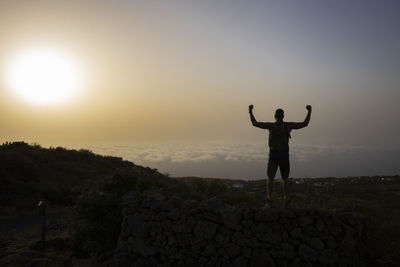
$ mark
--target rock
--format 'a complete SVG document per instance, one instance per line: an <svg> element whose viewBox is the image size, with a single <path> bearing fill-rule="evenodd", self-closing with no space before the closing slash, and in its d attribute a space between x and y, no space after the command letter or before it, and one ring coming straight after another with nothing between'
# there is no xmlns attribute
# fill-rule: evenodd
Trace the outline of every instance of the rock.
<svg viewBox="0 0 400 267"><path fill-rule="evenodd" d="M270 228L264 223L257 222L259 223L255 223L251 226L251 230L256 237L260 237L258 236L265 234L263 233L269 232Z"/></svg>
<svg viewBox="0 0 400 267"><path fill-rule="evenodd" d="M294 211L290 209L283 209L282 211L281 209L279 216L281 217L279 218L288 219L292 219L296 218L296 215Z"/></svg>
<svg viewBox="0 0 400 267"><path fill-rule="evenodd" d="M250 246L251 248L255 248L260 246L260 242L254 237L249 239L250 241Z"/></svg>
<svg viewBox="0 0 400 267"><path fill-rule="evenodd" d="M221 234L226 235L230 237L233 233L233 231L227 227L225 226L220 226L219 229L218 229Z"/></svg>
<svg viewBox="0 0 400 267"><path fill-rule="evenodd" d="M254 267L275 267L275 263L274 262L267 251L265 250L257 249L255 250L254 250L250 260L249 261L249 266Z"/></svg>
<svg viewBox="0 0 400 267"><path fill-rule="evenodd" d="M204 237L205 239L209 239L213 238L216 234L217 226L215 223L208 221L202 221L198 222L194 229L194 232L195 236L200 237Z"/></svg>
<svg viewBox="0 0 400 267"><path fill-rule="evenodd" d="M224 248L227 253L228 254L230 258L234 258L235 256L239 254L240 250L239 246L235 245L237 244L232 243L228 243L224 245Z"/></svg>
<svg viewBox="0 0 400 267"><path fill-rule="evenodd" d="M186 247L190 245L191 237L191 235L186 233L181 233L183 234L178 234L176 235L176 239L178 243L179 246Z"/></svg>
<svg viewBox="0 0 400 267"><path fill-rule="evenodd" d="M249 209L245 209L244 211L243 209L242 215L244 220L253 220L254 216L253 211Z"/></svg>
<svg viewBox="0 0 400 267"><path fill-rule="evenodd" d="M322 264L330 266L335 266L338 262L339 258L337 252L332 249L328 249L323 251L322 251L319 257L319 260Z"/></svg>
<svg viewBox="0 0 400 267"><path fill-rule="evenodd" d="M244 247L242 250L242 256L248 259L251 257L252 253L252 249L248 247Z"/></svg>
<svg viewBox="0 0 400 267"><path fill-rule="evenodd" d="M250 239L255 237L255 236L251 230L249 229L245 229L244 228L243 233L246 237Z"/></svg>
<svg viewBox="0 0 400 267"><path fill-rule="evenodd" d="M26 267L47 267L45 266L51 267L49 266L56 267L60 267L64 266L63 262L59 262L54 260L43 258L37 258L39 259L34 259L27 264L23 266Z"/></svg>
<svg viewBox="0 0 400 267"><path fill-rule="evenodd" d="M279 216L279 214L277 210L275 209L260 209L259 211L255 213L255 221L260 222L268 222L278 220Z"/></svg>
<svg viewBox="0 0 400 267"><path fill-rule="evenodd" d="M253 221L251 220L243 220L242 219L241 224L243 227L244 228L249 228L253 223Z"/></svg>
<svg viewBox="0 0 400 267"><path fill-rule="evenodd" d="M303 228L302 229L303 235L308 236L306 237L311 237L315 236L315 233L318 232L316 228L312 225L309 225Z"/></svg>
<svg viewBox="0 0 400 267"><path fill-rule="evenodd" d="M7 252L5 248L4 251L2 249L1 253L2 253L4 257L1 257L0 262L0 266L23 266L35 259L41 259L45 258L45 254L41 252L29 250L24 250L20 252L13 254L13 253L9 255L5 256L3 253Z"/></svg>
<svg viewBox="0 0 400 267"><path fill-rule="evenodd" d="M263 233L255 234L260 242L265 242L276 245L280 244L282 240L281 233L278 231L273 230L268 228L266 231L265 229Z"/></svg>
<svg viewBox="0 0 400 267"><path fill-rule="evenodd" d="M231 267L232 265L232 263L227 259L223 258L219 258L218 260L217 258L216 266L227 267Z"/></svg>
<svg viewBox="0 0 400 267"><path fill-rule="evenodd" d="M133 238L129 239L129 244L132 249L133 252L145 256L151 256L156 254L157 253L156 249L152 247L145 243L142 239L138 238Z"/></svg>
<svg viewBox="0 0 400 267"><path fill-rule="evenodd" d="M125 216L123 224L124 226L124 230L123 230L127 235L142 236L140 237L146 236L147 225L145 223L142 217L138 214L134 214L134 215Z"/></svg>
<svg viewBox="0 0 400 267"><path fill-rule="evenodd" d="M328 236L326 240L327 247L333 249L337 247L337 245L336 241L332 236Z"/></svg>
<svg viewBox="0 0 400 267"><path fill-rule="evenodd" d="M304 216L300 217L298 221L299 221L300 226L304 228L305 227L312 224L314 220L313 219L312 217L308 216Z"/></svg>
<svg viewBox="0 0 400 267"><path fill-rule="evenodd" d="M135 191L128 191L122 198L122 205L126 207L127 206L129 206L133 208L138 207L139 207L142 201L142 195Z"/></svg>
<svg viewBox="0 0 400 267"><path fill-rule="evenodd" d="M286 242L288 240L289 236L287 233L288 232L283 232L282 235L282 240Z"/></svg>
<svg viewBox="0 0 400 267"><path fill-rule="evenodd" d="M161 222L165 222L167 219L167 212L163 211L165 212L160 212L155 215L154 218L156 220Z"/></svg>
<svg viewBox="0 0 400 267"><path fill-rule="evenodd" d="M195 226L197 222L197 220L195 218L191 217L187 217L185 221L184 220L182 230L184 233L188 233L192 232L192 231Z"/></svg>
<svg viewBox="0 0 400 267"><path fill-rule="evenodd" d="M289 259L290 259L294 258L297 254L294 246L288 243L284 243L282 246L282 257Z"/></svg>
<svg viewBox="0 0 400 267"><path fill-rule="evenodd" d="M216 211L219 209L220 209L226 205L222 202L222 201L215 197L208 199L206 199L200 202L200 207L204 207L204 208Z"/></svg>
<svg viewBox="0 0 400 267"><path fill-rule="evenodd" d="M204 248L203 253L205 256L210 257L210 256L215 254L216 252L216 250L214 246L210 244L208 245Z"/></svg>
<svg viewBox="0 0 400 267"><path fill-rule="evenodd" d="M197 207L198 205L198 201L194 200L186 200L183 202L182 209L185 210L189 210L194 207Z"/></svg>
<svg viewBox="0 0 400 267"><path fill-rule="evenodd" d="M198 256L206 245L207 245L206 241L203 239L193 239L191 243L191 249L194 255Z"/></svg>
<svg viewBox="0 0 400 267"><path fill-rule="evenodd" d="M313 248L318 251L322 251L324 249L324 245L323 241L319 238L317 237L313 237L311 240L310 244L312 248Z"/></svg>
<svg viewBox="0 0 400 267"><path fill-rule="evenodd" d="M298 240L293 238L290 238L286 241L289 243L295 246L298 246L299 245L299 241Z"/></svg>
<svg viewBox="0 0 400 267"><path fill-rule="evenodd" d="M161 202L161 209L166 212L170 211L171 210L175 207L175 203L174 203L175 201L171 199L169 199L166 201Z"/></svg>
<svg viewBox="0 0 400 267"><path fill-rule="evenodd" d="M166 233L169 234L173 231L173 228L175 224L174 224L170 221L168 220L166 220L160 224L163 230L163 233L166 234Z"/></svg>
<svg viewBox="0 0 400 267"><path fill-rule="evenodd" d="M205 219L211 221L215 223L217 223L219 218L219 215L213 211L205 210L204 212L203 210L202 217Z"/></svg>
<svg viewBox="0 0 400 267"><path fill-rule="evenodd" d="M206 266L216 266L218 259L216 257L213 257L209 258L208 263L207 261Z"/></svg>
<svg viewBox="0 0 400 267"><path fill-rule="evenodd" d="M344 237L341 241L341 245L352 251L354 248L356 244L355 235L355 231L351 228L347 226L346 227L346 232Z"/></svg>
<svg viewBox="0 0 400 267"><path fill-rule="evenodd" d="M232 236L232 242L240 246L246 247L251 245L249 239L246 238L242 232L235 232Z"/></svg>
<svg viewBox="0 0 400 267"><path fill-rule="evenodd" d="M173 208L172 210L167 213L167 218L172 220L173 221L179 220L177 219L180 217L181 211L177 208Z"/></svg>
<svg viewBox="0 0 400 267"><path fill-rule="evenodd" d="M221 217L220 217L222 224L233 230L241 230L241 221L240 223L241 218L241 214L237 214L239 213L235 212L235 209L225 209L225 210L221 212Z"/></svg>
<svg viewBox="0 0 400 267"><path fill-rule="evenodd" d="M218 233L215 238L216 242L220 244L225 244L229 242L230 240L230 239L229 235Z"/></svg>
<svg viewBox="0 0 400 267"><path fill-rule="evenodd" d="M218 250L218 254L224 258L229 259L229 255L224 248L219 248Z"/></svg>
<svg viewBox="0 0 400 267"><path fill-rule="evenodd" d="M313 249L308 246L304 244L300 244L298 252L300 257L304 260L308 262L312 262L316 261L317 257L317 253Z"/></svg>
<svg viewBox="0 0 400 267"><path fill-rule="evenodd" d="M175 236L169 236L167 240L168 240L167 243L168 246L171 247L176 245L177 244Z"/></svg>
<svg viewBox="0 0 400 267"><path fill-rule="evenodd" d="M199 266L198 260L194 257L190 255L185 255L183 259L184 265L185 266Z"/></svg>
<svg viewBox="0 0 400 267"><path fill-rule="evenodd" d="M297 227L295 227L290 233L291 237L295 239L299 239L302 235L301 229Z"/></svg>
<svg viewBox="0 0 400 267"><path fill-rule="evenodd" d="M277 245L281 243L282 239L281 233L278 231L272 231L270 234L269 239L272 244Z"/></svg>
<svg viewBox="0 0 400 267"><path fill-rule="evenodd" d="M203 266L207 266L208 259L207 258L202 256L202 258L201 256L198 260L202 267Z"/></svg>
<svg viewBox="0 0 400 267"><path fill-rule="evenodd" d="M233 266L236 267L246 267L247 265L247 259L243 257L239 257L235 259L233 263Z"/></svg>

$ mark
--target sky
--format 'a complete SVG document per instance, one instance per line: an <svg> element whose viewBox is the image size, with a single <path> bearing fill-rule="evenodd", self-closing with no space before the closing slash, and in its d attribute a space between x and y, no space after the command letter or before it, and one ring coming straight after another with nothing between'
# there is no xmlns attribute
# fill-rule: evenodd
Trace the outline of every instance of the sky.
<svg viewBox="0 0 400 267"><path fill-rule="evenodd" d="M179 176L197 176L257 179L265 177L267 156L267 132L251 126L247 106L252 103L258 121L272 121L275 109L284 108L286 121L303 121L306 115L305 105L312 104L313 110L310 126L292 133L291 145L292 177L310 177L400 174L400 165L396 156L400 151L400 105L400 3L396 1L257 1L173 1L41 1L0 0L0 142L22 140L47 146L62 146L74 148L90 148L95 152L114 155ZM74 97L56 105L39 105L22 99L7 85L7 72L12 58L23 50L49 46L78 58L84 72L83 86Z"/></svg>

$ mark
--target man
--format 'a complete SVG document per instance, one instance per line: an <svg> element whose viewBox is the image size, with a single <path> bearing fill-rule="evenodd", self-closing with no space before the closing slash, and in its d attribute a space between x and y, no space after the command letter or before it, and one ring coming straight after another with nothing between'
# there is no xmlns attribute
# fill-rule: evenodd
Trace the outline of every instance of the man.
<svg viewBox="0 0 400 267"><path fill-rule="evenodd" d="M289 138L291 138L290 134L291 130L300 129L308 126L310 120L312 107L309 105L305 106L308 111L306 118L303 122L283 122L284 112L282 109L277 109L275 113L275 118L276 122L258 122L253 115L253 110L254 106L250 104L249 108L250 118L253 126L263 129L269 129L269 147L270 147L267 171L268 180L267 185L267 200L266 207L271 207L272 203L273 181L279 166L282 179L282 185L284 196L284 207L286 208L289 203L289 183L288 179L290 170L289 153Z"/></svg>

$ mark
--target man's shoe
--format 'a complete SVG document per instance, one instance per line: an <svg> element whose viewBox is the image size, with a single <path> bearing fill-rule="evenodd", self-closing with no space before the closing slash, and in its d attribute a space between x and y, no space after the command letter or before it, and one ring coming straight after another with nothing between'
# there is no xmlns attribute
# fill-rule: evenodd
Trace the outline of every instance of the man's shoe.
<svg viewBox="0 0 400 267"><path fill-rule="evenodd" d="M264 208L272 208L272 201L268 199L267 200L267 201L265 205L264 204Z"/></svg>

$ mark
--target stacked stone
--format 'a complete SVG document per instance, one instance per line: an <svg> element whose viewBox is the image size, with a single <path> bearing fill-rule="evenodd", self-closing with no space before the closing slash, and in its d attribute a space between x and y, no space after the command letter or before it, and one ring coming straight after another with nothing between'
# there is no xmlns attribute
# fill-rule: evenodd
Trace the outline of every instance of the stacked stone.
<svg viewBox="0 0 400 267"><path fill-rule="evenodd" d="M215 198L202 201L184 200L174 196L167 196L156 192L143 194L131 192L124 196L123 224L115 259L118 266L126 266L260 266L364 266L361 255L361 248L362 226L355 218L314 210L268 209L252 208L236 208L225 204Z"/></svg>

